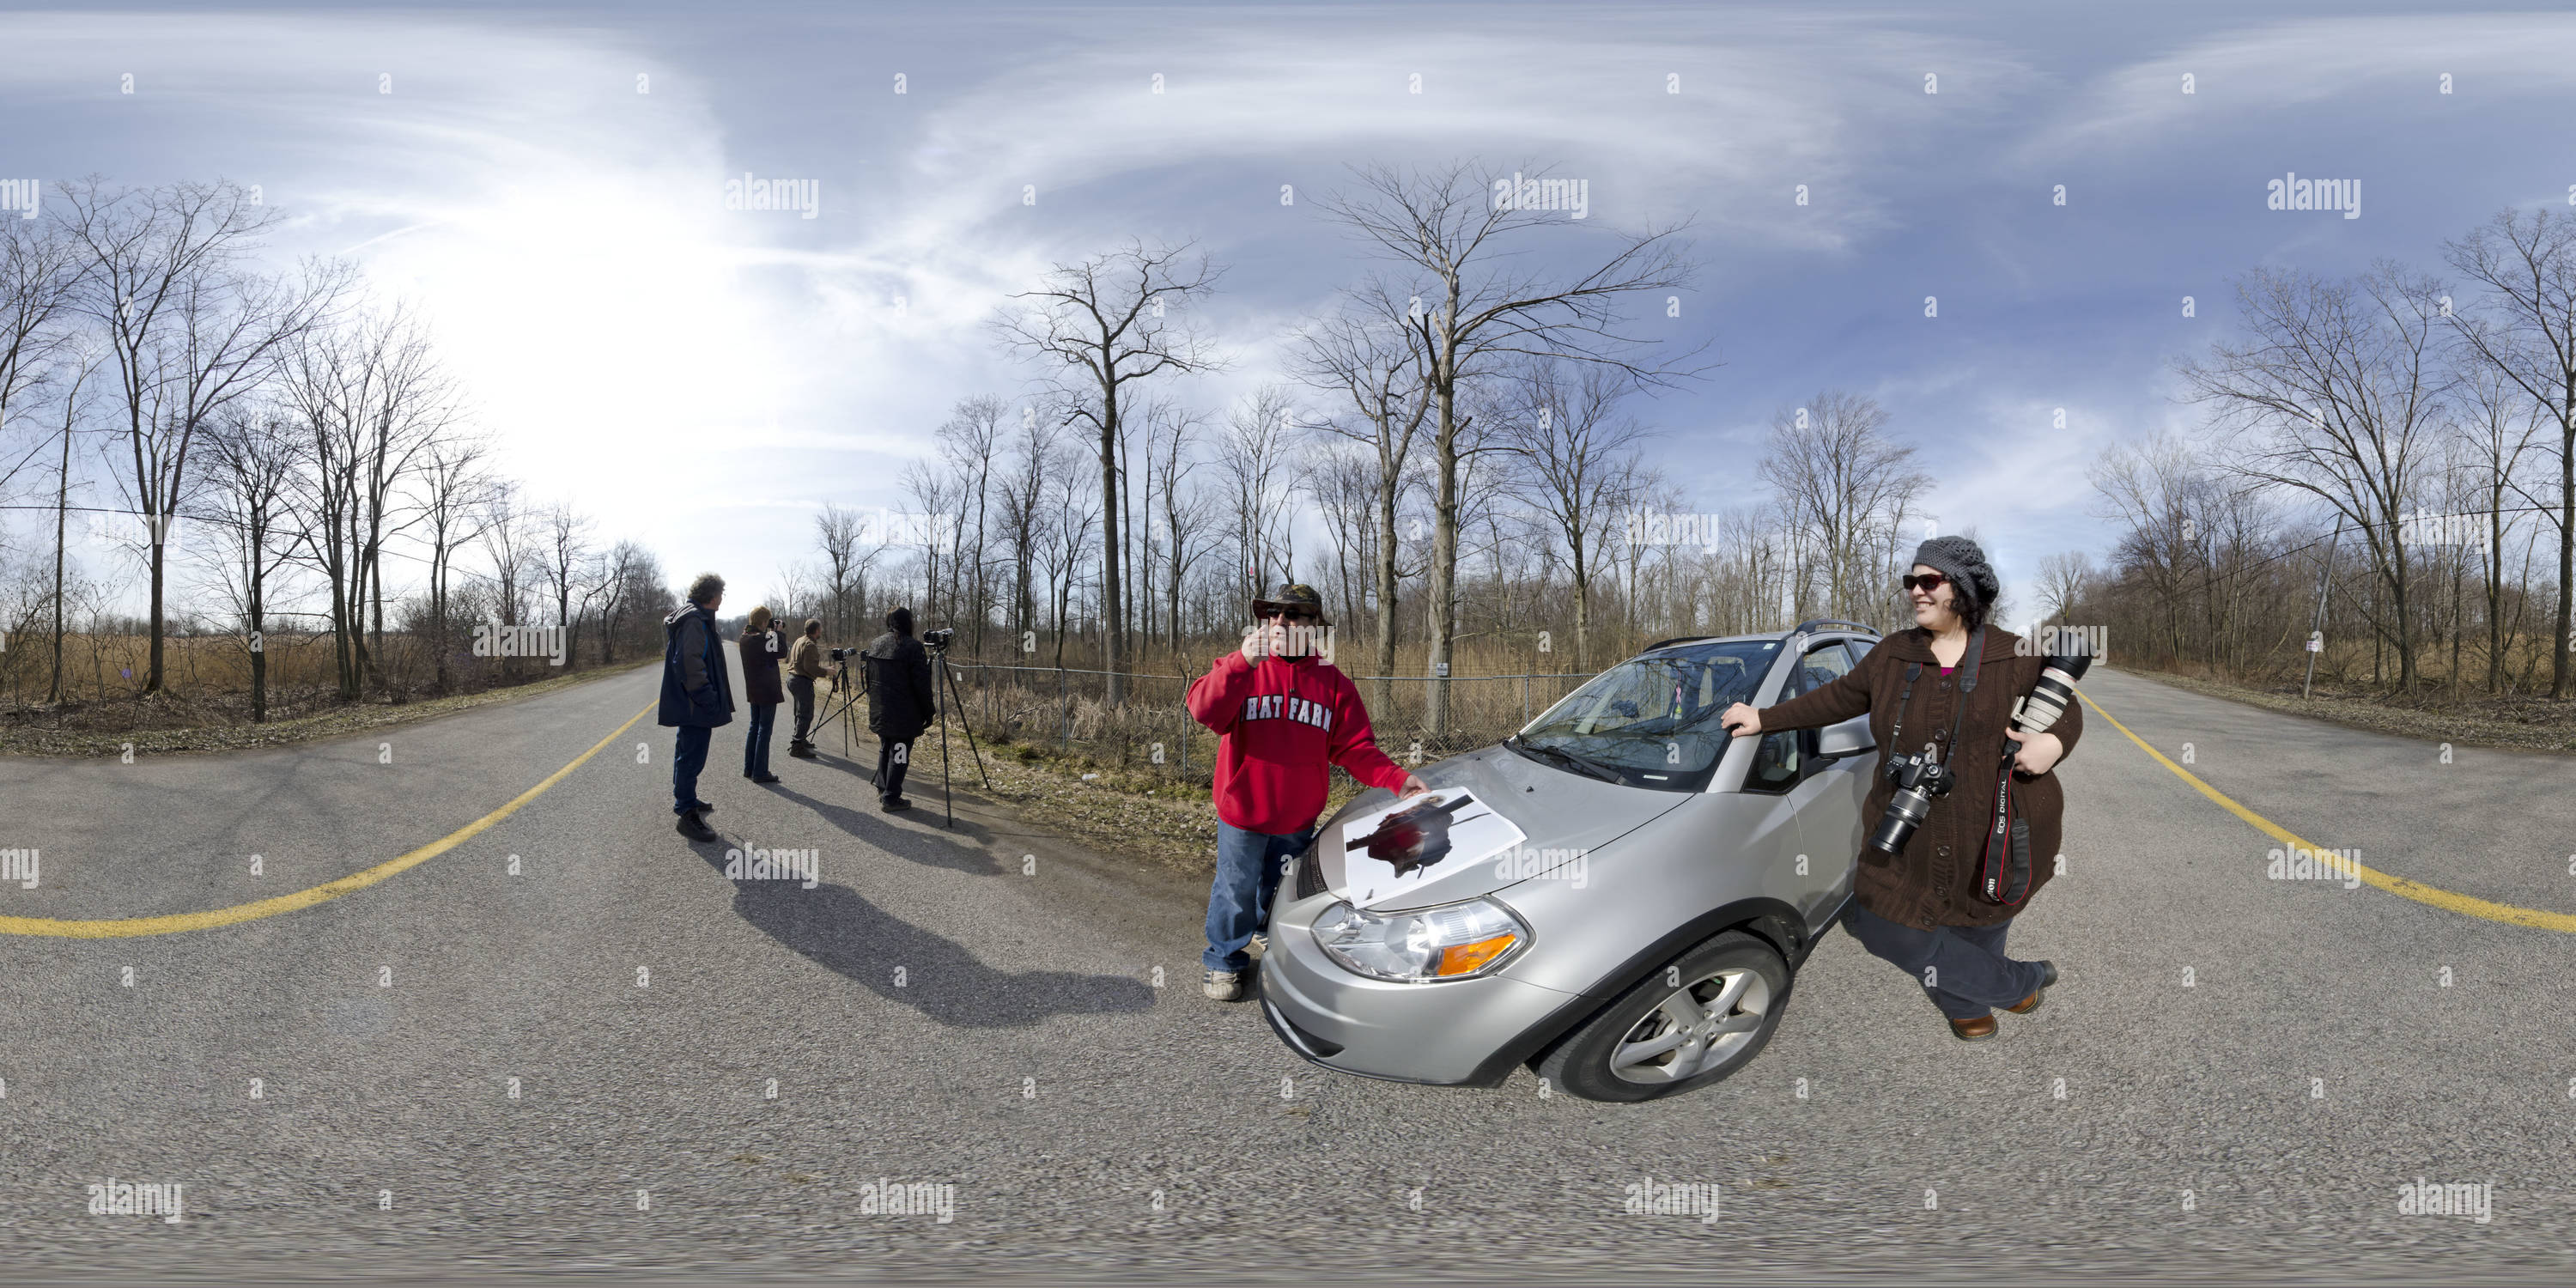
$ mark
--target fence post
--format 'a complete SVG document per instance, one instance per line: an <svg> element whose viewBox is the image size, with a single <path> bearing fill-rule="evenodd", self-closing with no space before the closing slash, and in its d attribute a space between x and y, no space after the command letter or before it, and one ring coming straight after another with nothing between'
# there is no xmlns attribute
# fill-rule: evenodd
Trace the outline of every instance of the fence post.
<svg viewBox="0 0 2576 1288"><path fill-rule="evenodd" d="M1066 672L1059 666L1059 682L1061 715L1060 734L1060 749L1069 750L1070 730L1070 705L1069 692L1066 682Z"/></svg>
<svg viewBox="0 0 2576 1288"><path fill-rule="evenodd" d="M1529 692L1529 676L1525 674L1520 677L1521 681L1524 726L1530 720Z"/></svg>

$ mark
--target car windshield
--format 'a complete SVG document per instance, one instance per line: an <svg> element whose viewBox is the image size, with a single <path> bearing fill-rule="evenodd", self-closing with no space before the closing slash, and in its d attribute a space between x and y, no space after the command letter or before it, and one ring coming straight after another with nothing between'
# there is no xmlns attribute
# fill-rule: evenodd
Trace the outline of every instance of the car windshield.
<svg viewBox="0 0 2576 1288"><path fill-rule="evenodd" d="M1741 640L1677 646L1630 659L1600 674L1525 726L1508 744L1535 760L1569 771L1618 780L1632 786L1681 791L1703 790L1730 738L1716 717L1730 705L1749 699L1780 649L1777 640Z"/></svg>

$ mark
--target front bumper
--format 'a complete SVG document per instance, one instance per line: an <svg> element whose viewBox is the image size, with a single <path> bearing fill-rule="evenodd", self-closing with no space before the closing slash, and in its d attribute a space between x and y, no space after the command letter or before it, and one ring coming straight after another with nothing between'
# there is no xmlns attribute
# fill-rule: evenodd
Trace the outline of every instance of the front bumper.
<svg viewBox="0 0 2576 1288"><path fill-rule="evenodd" d="M1260 965L1260 993L1265 1018L1286 1045L1314 1063L1342 1072L1389 1080L1446 1085L1495 1082L1494 1058L1522 1041L1528 1033L1583 998L1498 975L1422 984L1395 983L1356 975L1334 962L1314 940L1311 923L1337 900L1329 893L1274 906L1268 951Z"/></svg>

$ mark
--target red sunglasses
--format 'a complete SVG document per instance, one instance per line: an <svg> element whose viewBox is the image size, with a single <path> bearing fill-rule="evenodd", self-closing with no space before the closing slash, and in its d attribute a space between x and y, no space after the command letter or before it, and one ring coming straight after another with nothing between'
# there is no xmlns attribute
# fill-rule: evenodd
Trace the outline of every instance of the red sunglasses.
<svg viewBox="0 0 2576 1288"><path fill-rule="evenodd" d="M1946 577L1939 573L1917 575L1909 574L1901 577L1901 585L1904 590L1909 591L1919 588L1928 594L1944 584Z"/></svg>

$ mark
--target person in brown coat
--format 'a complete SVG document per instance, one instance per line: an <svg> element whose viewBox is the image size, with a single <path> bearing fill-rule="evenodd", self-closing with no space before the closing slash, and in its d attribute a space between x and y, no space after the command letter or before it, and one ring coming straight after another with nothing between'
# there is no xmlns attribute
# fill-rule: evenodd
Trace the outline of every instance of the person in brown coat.
<svg viewBox="0 0 2576 1288"><path fill-rule="evenodd" d="M784 702L779 665L783 658L783 643L769 608L763 606L752 609L737 646L744 675L744 698L750 714L746 732L744 775L755 783L766 784L782 781L770 772L769 755L777 708Z"/></svg>
<svg viewBox="0 0 2576 1288"><path fill-rule="evenodd" d="M1819 689L1759 711L1739 702L1720 716L1727 728L1742 735L1827 726L1865 713L1884 756L1932 752L1956 774L1951 791L1931 801L1929 814L1897 855L1866 848L1859 854L1853 904L1843 924L1868 950L1914 975L1963 1041L1990 1038L1996 1034L1995 1005L2020 1015L2037 1010L2058 973L2048 961L2018 961L2004 955L2006 933L2016 915L2053 874L2060 841L2064 793L2052 771L2082 735L2081 703L2070 704L2049 731L2016 735L2009 815L2028 824L2029 885L2021 900L2010 905L1989 900L1980 881L2014 707L2037 683L2044 660L2015 636L1985 621L2001 588L1981 549L1967 537L1943 536L1923 543L1904 582L1917 626L1885 637L1853 670ZM1865 802L1863 822L1875 828L1895 790L1882 773ZM1972 642L1979 646L1973 666L1962 666Z"/></svg>

